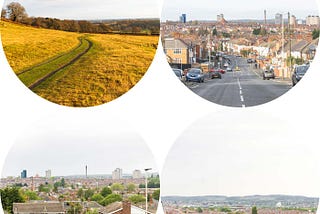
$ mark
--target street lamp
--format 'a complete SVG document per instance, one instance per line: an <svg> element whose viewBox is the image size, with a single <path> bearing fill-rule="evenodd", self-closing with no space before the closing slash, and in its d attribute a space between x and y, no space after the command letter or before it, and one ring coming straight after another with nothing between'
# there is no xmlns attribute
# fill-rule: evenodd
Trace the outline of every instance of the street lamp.
<svg viewBox="0 0 320 214"><path fill-rule="evenodd" d="M146 206L146 214L149 212L147 211L148 209L148 197L147 188L148 180L147 171L149 171L153 169L151 168L147 168L143 169L145 170L145 194L146 202L145 200Z"/></svg>

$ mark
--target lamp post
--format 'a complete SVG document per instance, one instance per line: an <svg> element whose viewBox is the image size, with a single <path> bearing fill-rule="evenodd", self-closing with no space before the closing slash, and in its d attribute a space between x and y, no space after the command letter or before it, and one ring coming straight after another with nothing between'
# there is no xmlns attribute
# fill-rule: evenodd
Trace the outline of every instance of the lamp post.
<svg viewBox="0 0 320 214"><path fill-rule="evenodd" d="M146 214L148 213L147 209L148 211L148 195L147 190L148 186L147 188L148 180L147 171L149 171L153 169L151 168L147 168L143 170L145 170L145 194L146 202L145 200L146 206Z"/></svg>

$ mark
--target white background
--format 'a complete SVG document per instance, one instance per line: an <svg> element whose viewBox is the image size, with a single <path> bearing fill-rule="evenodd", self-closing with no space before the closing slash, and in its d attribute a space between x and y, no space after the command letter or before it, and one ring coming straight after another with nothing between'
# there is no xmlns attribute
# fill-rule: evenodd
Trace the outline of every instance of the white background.
<svg viewBox="0 0 320 214"><path fill-rule="evenodd" d="M147 73L135 87L123 96L109 103L100 106L88 108L73 108L56 105L41 98L26 88L18 79L9 66L4 55L2 47L0 49L0 164L2 167L7 153L17 137L27 127L46 117L56 117L56 126L65 121L70 120L80 123L94 123L97 118L104 118L107 123L110 116L119 117L119 124L125 122L134 127L143 138L153 152L160 173L164 163L167 153L177 137L189 126L194 122L210 114L218 113L220 117L225 117L230 121L230 112L248 117L252 114L257 126L264 122L255 112L263 112L295 125L296 129L292 130L292 134L298 131L306 134L306 143L313 143L314 149L319 150L320 104L319 88L320 72L319 53L316 57L309 71L297 86L281 97L267 104L243 109L220 106L205 100L192 93L181 83L177 79L166 62L160 43L156 56ZM283 129L275 123L274 128ZM226 135L233 134L225 130ZM277 139L281 144L282 139ZM90 129L84 131L91 132ZM228 126L233 127L232 123ZM1 0L0 5L4 2Z"/></svg>

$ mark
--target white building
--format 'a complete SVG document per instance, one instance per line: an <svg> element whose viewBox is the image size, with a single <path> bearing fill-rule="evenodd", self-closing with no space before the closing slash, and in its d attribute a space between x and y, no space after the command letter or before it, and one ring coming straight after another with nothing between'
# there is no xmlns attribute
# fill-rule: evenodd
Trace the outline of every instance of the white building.
<svg viewBox="0 0 320 214"><path fill-rule="evenodd" d="M122 169L118 168L116 168L112 173L112 179L117 180L118 179L122 179Z"/></svg>
<svg viewBox="0 0 320 214"><path fill-rule="evenodd" d="M275 24L280 25L282 24L283 15L279 13L278 12L275 16Z"/></svg>
<svg viewBox="0 0 320 214"><path fill-rule="evenodd" d="M309 15L306 19L306 25L310 26L313 25L319 26L320 25L320 21L319 16Z"/></svg>
<svg viewBox="0 0 320 214"><path fill-rule="evenodd" d="M45 177L47 178L51 178L52 174L51 176L51 170L46 170L45 173Z"/></svg>
<svg viewBox="0 0 320 214"><path fill-rule="evenodd" d="M218 16L217 14L217 22L221 22L224 18L224 15L223 14L219 14Z"/></svg>
<svg viewBox="0 0 320 214"><path fill-rule="evenodd" d="M143 177L142 174L140 170L134 170L132 175L133 179L139 179Z"/></svg>
<svg viewBox="0 0 320 214"><path fill-rule="evenodd" d="M290 17L290 25L295 27L297 23L296 17L293 15Z"/></svg>

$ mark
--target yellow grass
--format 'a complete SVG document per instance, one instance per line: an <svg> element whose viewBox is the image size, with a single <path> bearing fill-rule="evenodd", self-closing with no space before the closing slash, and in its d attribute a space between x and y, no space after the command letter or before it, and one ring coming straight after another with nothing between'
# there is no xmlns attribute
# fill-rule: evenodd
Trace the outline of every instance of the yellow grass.
<svg viewBox="0 0 320 214"><path fill-rule="evenodd" d="M140 80L147 70L152 61L156 51L158 40L157 36L106 35L98 34L86 35L45 29L41 29L19 25L4 21L0 21L0 26L1 34L4 50L10 65L16 73L53 58L71 50L78 46L79 42L78 38L84 36L94 43L89 51L73 64L65 68L52 76L33 89L34 92L48 100L62 105L87 107L102 104L110 101L124 94ZM42 65L43 66L50 65L49 63ZM52 67L46 67L48 71Z"/></svg>
<svg viewBox="0 0 320 214"><path fill-rule="evenodd" d="M1 38L6 56L10 65L14 71L14 72L19 73L19 71L23 70L35 64L42 62L51 58L57 55L70 50L77 46L79 42L78 38L80 34L53 30L34 28L16 24L5 21L1 21L0 26Z"/></svg>
<svg viewBox="0 0 320 214"><path fill-rule="evenodd" d="M153 59L157 47L158 37L154 36L140 36L118 35L100 35L96 34L89 37L94 44L90 52L83 56L81 59L35 89L35 92L41 96L53 102L69 106L90 106L102 104L118 97L125 93L131 88L140 80L147 70Z"/></svg>

